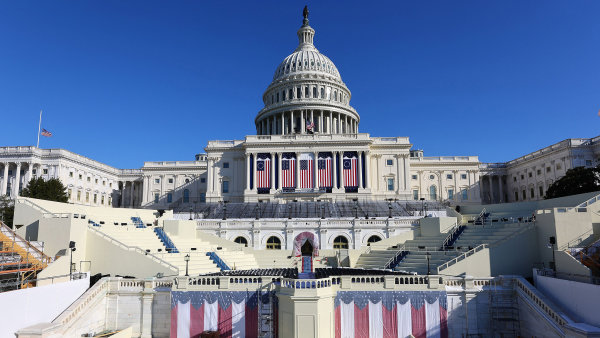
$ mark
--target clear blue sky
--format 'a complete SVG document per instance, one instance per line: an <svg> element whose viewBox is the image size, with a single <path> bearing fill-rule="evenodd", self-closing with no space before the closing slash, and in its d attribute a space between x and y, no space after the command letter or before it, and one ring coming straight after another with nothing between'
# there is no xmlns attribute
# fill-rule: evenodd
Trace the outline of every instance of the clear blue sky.
<svg viewBox="0 0 600 338"><path fill-rule="evenodd" d="M44 109L43 126L55 135L41 140L42 148L64 148L119 168L139 168L147 160L190 160L205 147L209 139L240 139L255 132L253 119L262 106L261 97L279 63L295 49L304 1L5 1L0 4L0 145L35 145L39 110ZM368 2L308 1L311 26L316 29L315 45L335 63L353 95L351 102L361 116L360 130L375 136L409 136L415 148L425 149L425 155L477 155L485 162L507 161L566 138L589 137L600 135L600 1L445 1Z"/></svg>

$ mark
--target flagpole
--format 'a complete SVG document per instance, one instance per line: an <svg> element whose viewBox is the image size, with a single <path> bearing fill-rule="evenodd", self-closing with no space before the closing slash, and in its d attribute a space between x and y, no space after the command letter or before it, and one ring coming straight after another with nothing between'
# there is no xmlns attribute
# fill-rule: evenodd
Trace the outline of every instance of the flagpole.
<svg viewBox="0 0 600 338"><path fill-rule="evenodd" d="M42 110L40 110L39 124L38 128L37 141L37 146L35 147L39 148L39 141L41 130L41 124L42 114Z"/></svg>

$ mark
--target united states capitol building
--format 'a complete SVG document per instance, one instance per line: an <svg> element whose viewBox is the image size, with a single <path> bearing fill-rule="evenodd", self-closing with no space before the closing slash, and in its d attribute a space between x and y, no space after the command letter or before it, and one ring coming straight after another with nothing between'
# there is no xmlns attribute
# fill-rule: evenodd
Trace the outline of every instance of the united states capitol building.
<svg viewBox="0 0 600 338"><path fill-rule="evenodd" d="M595 310L600 299L600 191L548 200L543 199L548 187L572 168L600 164L600 137L567 139L505 163L483 163L471 155L427 157L404 136L376 137L359 130L360 115L351 105L351 94L334 63L316 49L306 7L295 50L279 64L262 98L264 106L255 116L256 133L240 140L213 140L190 161L145 162L139 169L119 169L64 149L44 149L28 146L0 147L0 193L12 198L16 209L12 228L0 221L0 304L10 304L11 311L0 316L0 338L109 336L130 337L197 337L207 334L224 337L600 337L600 321ZM21 191L32 177L59 178L67 188L68 204L19 196Z"/></svg>

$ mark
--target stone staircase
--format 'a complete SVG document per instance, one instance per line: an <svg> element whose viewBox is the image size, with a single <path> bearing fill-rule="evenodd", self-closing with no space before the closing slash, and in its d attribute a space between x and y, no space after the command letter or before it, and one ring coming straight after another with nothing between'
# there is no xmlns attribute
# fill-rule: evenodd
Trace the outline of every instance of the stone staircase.
<svg viewBox="0 0 600 338"><path fill-rule="evenodd" d="M366 253L360 255L357 262L355 266L356 268L373 269L382 269L386 264L391 259L397 254L398 249L387 249L385 250L372 250Z"/></svg>

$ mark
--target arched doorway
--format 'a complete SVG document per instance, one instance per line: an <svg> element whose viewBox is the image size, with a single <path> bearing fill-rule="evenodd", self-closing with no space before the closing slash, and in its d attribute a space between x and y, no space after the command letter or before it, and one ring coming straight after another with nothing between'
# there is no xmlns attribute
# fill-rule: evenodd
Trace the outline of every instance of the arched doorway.
<svg viewBox="0 0 600 338"><path fill-rule="evenodd" d="M318 256L319 245L319 241L317 236L311 232L302 232L295 237L294 243L294 247L293 256L300 257L302 266L301 272L310 274L313 270L313 257Z"/></svg>
<svg viewBox="0 0 600 338"><path fill-rule="evenodd" d="M371 243L373 243L381 241L381 237L380 237L376 235L373 235L369 237L367 241L367 245L370 246Z"/></svg>
<svg viewBox="0 0 600 338"><path fill-rule="evenodd" d="M336 249L349 249L348 240L345 236L337 236L334 240L333 244L333 248Z"/></svg>
<svg viewBox="0 0 600 338"><path fill-rule="evenodd" d="M308 256L312 257L313 253L313 247L309 240L307 241L302 245L301 250L301 255L304 256Z"/></svg>
<svg viewBox="0 0 600 338"><path fill-rule="evenodd" d="M248 243L246 238L241 236L239 236L235 238L234 242L239 244L243 244L246 248L248 245Z"/></svg>
<svg viewBox="0 0 600 338"><path fill-rule="evenodd" d="M280 250L281 248L281 242L279 238L275 236L272 236L268 238L266 245L266 249L269 250Z"/></svg>

